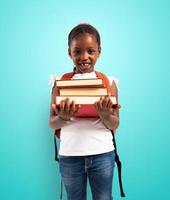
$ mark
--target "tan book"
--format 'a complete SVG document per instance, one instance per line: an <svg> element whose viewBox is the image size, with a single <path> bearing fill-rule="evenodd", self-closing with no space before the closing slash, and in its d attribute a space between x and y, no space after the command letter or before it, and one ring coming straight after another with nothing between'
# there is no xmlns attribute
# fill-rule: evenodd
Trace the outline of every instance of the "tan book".
<svg viewBox="0 0 170 200"><path fill-rule="evenodd" d="M67 98L71 99L69 100L74 100L75 104L93 104L100 99L101 96L57 96L56 99L56 104L60 104L61 101ZM116 98L113 96L110 97L110 98L113 104L117 104Z"/></svg>
<svg viewBox="0 0 170 200"><path fill-rule="evenodd" d="M107 89L105 88L94 88L90 87L92 88L62 88L59 90L60 96L99 96L99 95L103 96L107 95Z"/></svg>
<svg viewBox="0 0 170 200"><path fill-rule="evenodd" d="M65 87L76 87L74 86L79 87L101 87L103 86L103 82L102 79L94 78L96 79L82 79L66 80L57 80L56 82L56 86L60 88Z"/></svg>

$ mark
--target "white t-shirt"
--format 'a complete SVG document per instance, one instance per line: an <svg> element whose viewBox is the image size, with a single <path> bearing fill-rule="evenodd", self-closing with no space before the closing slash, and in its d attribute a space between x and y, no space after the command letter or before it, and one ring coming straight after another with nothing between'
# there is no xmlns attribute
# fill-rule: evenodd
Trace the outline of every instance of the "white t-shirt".
<svg viewBox="0 0 170 200"><path fill-rule="evenodd" d="M109 129L106 128L100 119L101 118L79 118L73 117L63 128L62 126L60 137L60 146L59 153L60 155L69 156L77 156L92 155L104 153L114 150L114 148L112 140L112 135ZM72 78L73 79L79 79L96 78L96 72L92 72L90 73L75 74Z"/></svg>

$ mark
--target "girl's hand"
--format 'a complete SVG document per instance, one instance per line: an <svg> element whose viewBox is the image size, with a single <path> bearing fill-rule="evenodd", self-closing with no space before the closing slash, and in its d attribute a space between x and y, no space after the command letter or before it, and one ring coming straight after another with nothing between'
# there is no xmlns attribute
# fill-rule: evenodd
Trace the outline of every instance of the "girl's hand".
<svg viewBox="0 0 170 200"><path fill-rule="evenodd" d="M53 111L62 119L66 121L70 120L70 118L74 116L74 115L78 110L80 106L79 105L75 105L75 102L70 100L71 99L67 98L63 100L62 100L60 104L59 108L57 108L56 104L52 104Z"/></svg>
<svg viewBox="0 0 170 200"><path fill-rule="evenodd" d="M113 104L111 100L110 99L110 95L105 96L107 97L101 97L99 101L95 102L97 113L98 111L99 116L103 118L107 118L110 114L113 114L113 107L112 109Z"/></svg>

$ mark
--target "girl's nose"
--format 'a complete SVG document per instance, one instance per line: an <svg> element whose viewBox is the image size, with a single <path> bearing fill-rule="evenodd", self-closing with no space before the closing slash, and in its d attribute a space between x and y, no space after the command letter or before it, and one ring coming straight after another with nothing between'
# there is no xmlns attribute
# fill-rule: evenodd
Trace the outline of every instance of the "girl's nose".
<svg viewBox="0 0 170 200"><path fill-rule="evenodd" d="M83 53L82 53L80 57L82 61L83 60L87 60L88 58L88 54L89 53L85 52Z"/></svg>

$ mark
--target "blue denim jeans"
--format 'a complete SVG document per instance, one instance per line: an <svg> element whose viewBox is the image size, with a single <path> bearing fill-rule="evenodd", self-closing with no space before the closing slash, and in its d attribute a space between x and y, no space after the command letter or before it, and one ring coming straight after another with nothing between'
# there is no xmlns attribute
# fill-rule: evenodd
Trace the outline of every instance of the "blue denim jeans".
<svg viewBox="0 0 170 200"><path fill-rule="evenodd" d="M115 155L113 150L109 152L96 155L84 156L64 156L60 155L59 158L59 167L62 179L63 182L66 190L68 200L86 200L87 178L88 178L92 194L93 200L113 200L112 193L113 170L114 169L115 161Z"/></svg>

